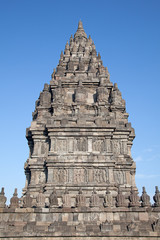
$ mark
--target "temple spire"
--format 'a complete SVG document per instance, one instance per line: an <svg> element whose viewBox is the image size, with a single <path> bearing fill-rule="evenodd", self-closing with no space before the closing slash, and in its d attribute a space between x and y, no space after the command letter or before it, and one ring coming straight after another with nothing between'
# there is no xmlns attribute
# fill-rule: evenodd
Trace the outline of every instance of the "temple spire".
<svg viewBox="0 0 160 240"><path fill-rule="evenodd" d="M76 34L75 32L74 38L82 38L83 37L87 39L87 36L83 28L83 25L81 19L78 24L78 28Z"/></svg>

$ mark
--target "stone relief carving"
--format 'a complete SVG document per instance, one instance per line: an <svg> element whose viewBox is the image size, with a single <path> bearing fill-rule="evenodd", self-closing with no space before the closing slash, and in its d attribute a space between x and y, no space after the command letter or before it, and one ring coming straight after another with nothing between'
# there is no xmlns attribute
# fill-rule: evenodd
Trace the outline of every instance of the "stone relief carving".
<svg viewBox="0 0 160 240"><path fill-rule="evenodd" d="M58 169L54 169L53 172L53 178L54 182L63 183L68 181L67 177L68 173L67 174L68 170L64 168L60 168Z"/></svg>
<svg viewBox="0 0 160 240"><path fill-rule="evenodd" d="M119 155L120 153L120 144L119 140L112 140L112 148L113 152L115 155Z"/></svg>
<svg viewBox="0 0 160 240"><path fill-rule="evenodd" d="M93 151L104 152L105 151L105 147L104 140L102 139L93 139L93 146L92 147Z"/></svg>
<svg viewBox="0 0 160 240"><path fill-rule="evenodd" d="M129 232L132 231L138 231L139 229L138 227L138 223L132 221L132 222L127 225L127 229Z"/></svg>
<svg viewBox="0 0 160 240"><path fill-rule="evenodd" d="M65 139L57 139L57 152L67 152L67 140Z"/></svg>
<svg viewBox="0 0 160 240"><path fill-rule="evenodd" d="M84 169L74 169L74 183L83 183L84 181Z"/></svg>
<svg viewBox="0 0 160 240"><path fill-rule="evenodd" d="M75 140L75 149L76 151L80 151L84 152L87 151L87 142L88 144L87 138L79 138Z"/></svg>
<svg viewBox="0 0 160 240"><path fill-rule="evenodd" d="M102 168L104 169L99 168L95 169L89 168L69 168L71 169L63 168L54 168L53 171L53 182L60 183L76 183L74 184L81 183L89 183L87 182L94 183L104 183L108 182L109 178L109 172L108 168Z"/></svg>
<svg viewBox="0 0 160 240"><path fill-rule="evenodd" d="M115 171L114 172L114 179L117 184L122 184L126 183L126 175L125 171L121 170L117 170Z"/></svg>
<svg viewBox="0 0 160 240"><path fill-rule="evenodd" d="M94 180L96 183L100 183L107 182L106 171L103 169L94 169Z"/></svg>
<svg viewBox="0 0 160 240"><path fill-rule="evenodd" d="M157 219L151 224L152 226L153 231L156 231L160 229L160 218L158 219Z"/></svg>

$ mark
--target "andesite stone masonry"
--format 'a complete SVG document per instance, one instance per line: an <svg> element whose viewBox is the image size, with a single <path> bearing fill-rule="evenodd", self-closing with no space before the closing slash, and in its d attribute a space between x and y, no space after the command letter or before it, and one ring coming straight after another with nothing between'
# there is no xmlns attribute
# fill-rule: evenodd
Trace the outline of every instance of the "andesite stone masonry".
<svg viewBox="0 0 160 240"><path fill-rule="evenodd" d="M157 186L154 197L154 204L150 203L150 198L144 186L140 197L135 182L136 165L131 155L131 148L135 135L134 130L129 122L125 104L117 85L111 82L107 67L104 67L99 52L98 55L92 38L87 36L80 21L76 32L66 44L64 52L61 52L59 63L57 67L53 72L50 84L45 84L44 88L36 102L31 125L26 132L30 153L25 165L26 184L22 191L22 197L18 198L16 188L8 207L3 187L0 193L0 239L51 240L67 240L71 239L88 240L155 240L160 239L160 193Z"/></svg>

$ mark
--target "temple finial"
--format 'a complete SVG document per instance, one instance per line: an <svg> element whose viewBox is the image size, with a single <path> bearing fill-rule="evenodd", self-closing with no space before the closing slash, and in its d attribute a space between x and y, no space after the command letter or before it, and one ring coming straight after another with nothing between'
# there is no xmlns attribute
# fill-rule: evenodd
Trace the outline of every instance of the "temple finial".
<svg viewBox="0 0 160 240"><path fill-rule="evenodd" d="M78 24L78 28L76 34L75 32L74 38L85 37L83 38L87 39L87 36L83 28L83 25L81 19Z"/></svg>
<svg viewBox="0 0 160 240"><path fill-rule="evenodd" d="M83 29L83 25L81 19L78 24L78 29Z"/></svg>

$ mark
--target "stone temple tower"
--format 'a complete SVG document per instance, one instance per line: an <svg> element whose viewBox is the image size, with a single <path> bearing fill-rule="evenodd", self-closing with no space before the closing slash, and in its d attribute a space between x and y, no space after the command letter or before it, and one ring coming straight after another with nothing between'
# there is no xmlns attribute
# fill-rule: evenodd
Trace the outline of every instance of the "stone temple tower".
<svg viewBox="0 0 160 240"><path fill-rule="evenodd" d="M135 164L131 156L131 150L132 142L135 136L134 130L128 122L128 115L126 112L125 102L122 97L117 85L110 82L110 76L107 68L103 66L100 54L97 55L96 48L90 36L88 39L80 20L74 39L71 35L70 41L66 43L65 50L61 53L59 63L56 70L54 70L50 84L45 84L44 89L36 103L36 107L33 116L31 127L27 129L27 137L30 150L30 156L25 165L26 177L26 185L24 192L29 191L35 199L42 185L44 187L46 196L48 198L55 186L58 194L63 194L66 187L71 194L73 205L77 191L81 188L87 199L87 205L94 186L96 189L97 193L104 194L107 188L115 198L119 186L126 195L130 195L131 185L136 191L135 180Z"/></svg>
<svg viewBox="0 0 160 240"><path fill-rule="evenodd" d="M124 239L129 240L155 240L160 239L160 193L157 186L152 206L144 186L141 197L139 197L135 181L135 173L136 167L131 155L132 142L135 136L134 130L129 122L125 104L117 85L110 82L110 77L107 67L104 67L99 53L97 54L95 46L89 35L88 39L80 20L76 33L66 44L64 52L61 52L59 64L52 74L52 78L49 85L45 84L36 104L31 125L26 132L30 153L25 165L26 182L22 198L18 198L16 189L10 201L10 205L6 207L6 200L3 187L0 193L0 238L6 239L57 240L89 240L93 239L114 240Z"/></svg>

